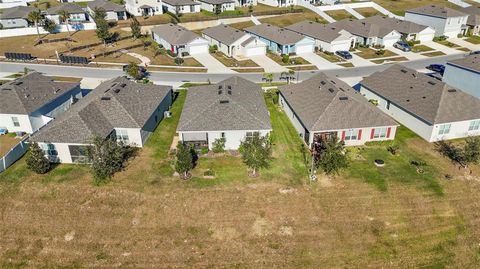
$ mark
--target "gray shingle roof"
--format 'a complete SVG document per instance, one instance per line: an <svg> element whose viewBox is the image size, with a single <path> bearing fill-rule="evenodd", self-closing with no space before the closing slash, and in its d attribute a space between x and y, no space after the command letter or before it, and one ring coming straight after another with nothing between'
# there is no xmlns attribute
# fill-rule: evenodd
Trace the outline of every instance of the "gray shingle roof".
<svg viewBox="0 0 480 269"><path fill-rule="evenodd" d="M68 12L69 14L73 14L86 13L80 6L73 3L61 3L60 5L47 9L46 12L49 15L59 15L60 13L60 11L64 10Z"/></svg>
<svg viewBox="0 0 480 269"><path fill-rule="evenodd" d="M211 27L204 30L203 31L204 34L224 44L229 45L233 44L235 42L239 39L246 35L246 33L240 30L234 28L230 26L222 24L219 25L214 27Z"/></svg>
<svg viewBox="0 0 480 269"><path fill-rule="evenodd" d="M163 2L168 4L172 6L177 6L194 5L200 5L199 3L195 2L192 0L163 0Z"/></svg>
<svg viewBox="0 0 480 269"><path fill-rule="evenodd" d="M87 5L91 10L95 10L97 8L103 9L105 11L110 12L108 11L117 12L121 12L126 11L125 7L122 5L117 4L107 0L94 0L96 1L88 2Z"/></svg>
<svg viewBox="0 0 480 269"><path fill-rule="evenodd" d="M356 128L393 126L398 124L378 109L352 88L342 81L321 73L313 77L300 83L283 86L279 88L282 95L304 125L311 132Z"/></svg>
<svg viewBox="0 0 480 269"><path fill-rule="evenodd" d="M365 20L345 19L332 23L328 24L331 26L339 29L343 29L355 35L367 38L372 37L383 37L392 32L394 30L383 26L365 21Z"/></svg>
<svg viewBox="0 0 480 269"><path fill-rule="evenodd" d="M156 34L163 39L169 43L173 45L183 45L188 43L198 38L200 38L197 34L181 26L170 23L166 24L159 25L153 28L152 27L152 32Z"/></svg>
<svg viewBox="0 0 480 269"><path fill-rule="evenodd" d="M391 31L395 30L403 34L415 34L425 30L429 26L420 25L413 22L406 21L388 17L382 16L373 16L360 20L370 23L378 25L380 27L386 28Z"/></svg>
<svg viewBox="0 0 480 269"><path fill-rule="evenodd" d="M470 15L469 16L467 20L467 25L475 26L480 25L480 6L473 6L472 4L472 6L462 9L462 13L463 12Z"/></svg>
<svg viewBox="0 0 480 269"><path fill-rule="evenodd" d="M197 0L197 1L206 3L214 5L228 3L233 3L236 1L232 0Z"/></svg>
<svg viewBox="0 0 480 269"><path fill-rule="evenodd" d="M341 36L340 31L343 29L327 24L323 24L310 21L303 21L286 27L286 29L308 36L312 38L326 42L331 42Z"/></svg>
<svg viewBox="0 0 480 269"><path fill-rule="evenodd" d="M471 70L476 72L480 72L480 55L471 55L464 58L459 59L448 62L448 64L454 65L457 66ZM480 84L479 87L480 89Z"/></svg>
<svg viewBox="0 0 480 269"><path fill-rule="evenodd" d="M405 12L410 13L414 13L418 14L431 16L443 18L454 17L459 17L468 15L464 13L453 9L442 6L434 5L425 5L427 6L417 7L419 8L410 9Z"/></svg>
<svg viewBox="0 0 480 269"><path fill-rule="evenodd" d="M38 11L39 9L33 7L27 6L18 6L16 7L8 8L3 10L3 13L0 14L0 19L15 19L20 18L27 19L29 13L36 10Z"/></svg>
<svg viewBox="0 0 480 269"><path fill-rule="evenodd" d="M213 85L209 85L190 88L188 91L184 107L180 119L177 131L216 131L239 130L270 130L271 126L268 112L261 87L254 83L239 77L232 77Z"/></svg>
<svg viewBox="0 0 480 269"><path fill-rule="evenodd" d="M480 118L480 100L460 90L454 88L440 81L434 79L424 74L400 65L394 65L383 71L375 73L361 81L360 84L387 100L400 107L431 125L436 124L476 119Z"/></svg>
<svg viewBox="0 0 480 269"><path fill-rule="evenodd" d="M53 81L52 78L44 76L37 72L32 72L24 76L15 80L0 86L0 113L5 114L30 114L36 111L45 105L51 102L66 92L78 86L78 83L62 82Z"/></svg>
<svg viewBox="0 0 480 269"><path fill-rule="evenodd" d="M294 44L305 38L304 36L295 32L288 30L284 28L280 28L276 26L268 24L260 24L244 29L245 31L275 42L282 45L287 45Z"/></svg>
<svg viewBox="0 0 480 269"><path fill-rule="evenodd" d="M72 143L86 143L95 136L105 137L112 132L113 128L142 128L164 99L172 91L170 86L149 85L139 84L120 77L102 83L95 89L59 117L32 136L32 141L43 142Z"/></svg>

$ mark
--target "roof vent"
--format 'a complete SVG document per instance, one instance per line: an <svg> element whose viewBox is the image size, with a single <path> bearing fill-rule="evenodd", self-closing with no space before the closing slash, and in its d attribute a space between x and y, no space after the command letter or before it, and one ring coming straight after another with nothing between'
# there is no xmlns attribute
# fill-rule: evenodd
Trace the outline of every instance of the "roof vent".
<svg viewBox="0 0 480 269"><path fill-rule="evenodd" d="M9 88L2 88L3 91L11 91L11 89Z"/></svg>
<svg viewBox="0 0 480 269"><path fill-rule="evenodd" d="M402 74L403 73L407 73L408 71L404 69L401 69Z"/></svg>
<svg viewBox="0 0 480 269"><path fill-rule="evenodd" d="M330 93L334 93L334 89L333 88L329 88L328 90Z"/></svg>
<svg viewBox="0 0 480 269"><path fill-rule="evenodd" d="M219 85L218 88L220 90L224 87L221 85Z"/></svg>
<svg viewBox="0 0 480 269"><path fill-rule="evenodd" d="M231 90L232 88L230 84L229 86L228 84L227 89Z"/></svg>
<svg viewBox="0 0 480 269"><path fill-rule="evenodd" d="M55 95L57 93L61 90L59 89L55 89L54 92Z"/></svg>
<svg viewBox="0 0 480 269"><path fill-rule="evenodd" d="M418 78L417 77L416 73L412 73L412 75L414 78Z"/></svg>
<svg viewBox="0 0 480 269"><path fill-rule="evenodd" d="M115 91L114 92L118 94L120 91L121 90L117 88L113 90Z"/></svg>
<svg viewBox="0 0 480 269"><path fill-rule="evenodd" d="M340 97L339 96L339 100L348 100L348 97L344 96Z"/></svg>
<svg viewBox="0 0 480 269"><path fill-rule="evenodd" d="M428 81L428 84L432 85L436 85L436 83L432 81Z"/></svg>
<svg viewBox="0 0 480 269"><path fill-rule="evenodd" d="M228 90L228 94L231 95L232 93L232 91L230 90Z"/></svg>
<svg viewBox="0 0 480 269"><path fill-rule="evenodd" d="M107 101L111 99L111 98L107 96L103 96L102 95L101 100Z"/></svg>
<svg viewBox="0 0 480 269"><path fill-rule="evenodd" d="M426 99L426 96L423 96L422 99Z"/></svg>
<svg viewBox="0 0 480 269"><path fill-rule="evenodd" d="M336 82L332 80L331 81L332 84L336 84Z"/></svg>
<svg viewBox="0 0 480 269"><path fill-rule="evenodd" d="M228 104L229 102L229 100L220 100L220 104Z"/></svg>
<svg viewBox="0 0 480 269"><path fill-rule="evenodd" d="M455 89L448 89L448 92L453 93L458 91Z"/></svg>
<svg viewBox="0 0 480 269"><path fill-rule="evenodd" d="M407 99L406 102L410 102L410 99Z"/></svg>
<svg viewBox="0 0 480 269"><path fill-rule="evenodd" d="M122 83L120 86L121 88L125 88L127 84L126 83Z"/></svg>
<svg viewBox="0 0 480 269"><path fill-rule="evenodd" d="M218 93L218 95L221 95L222 94L222 90L219 90Z"/></svg>
<svg viewBox="0 0 480 269"><path fill-rule="evenodd" d="M327 83L324 81L319 82L322 84L320 85L325 85Z"/></svg>
<svg viewBox="0 0 480 269"><path fill-rule="evenodd" d="M18 85L22 85L24 83L21 81L16 81L18 82L13 83L18 86Z"/></svg>

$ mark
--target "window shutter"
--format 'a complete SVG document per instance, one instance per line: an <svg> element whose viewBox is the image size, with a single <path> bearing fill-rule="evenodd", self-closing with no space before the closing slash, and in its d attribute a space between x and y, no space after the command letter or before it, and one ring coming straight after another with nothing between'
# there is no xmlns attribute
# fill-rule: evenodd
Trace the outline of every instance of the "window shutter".
<svg viewBox="0 0 480 269"><path fill-rule="evenodd" d="M373 139L374 137L375 130L373 127L371 131L370 139Z"/></svg>
<svg viewBox="0 0 480 269"><path fill-rule="evenodd" d="M362 129L361 128L358 132L358 140L361 140L362 133Z"/></svg>
<svg viewBox="0 0 480 269"><path fill-rule="evenodd" d="M387 132L387 138L389 138L391 133L391 127L388 127Z"/></svg>
<svg viewBox="0 0 480 269"><path fill-rule="evenodd" d="M345 139L345 131L342 131L342 139L340 140L344 141Z"/></svg>

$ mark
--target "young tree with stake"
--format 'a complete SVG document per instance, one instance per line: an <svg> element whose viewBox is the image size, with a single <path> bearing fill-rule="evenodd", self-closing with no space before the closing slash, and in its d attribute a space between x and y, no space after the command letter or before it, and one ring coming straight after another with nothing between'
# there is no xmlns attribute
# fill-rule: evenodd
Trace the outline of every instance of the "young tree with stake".
<svg viewBox="0 0 480 269"><path fill-rule="evenodd" d="M268 168L272 159L272 151L271 144L270 140L268 136L261 136L257 133L253 133L255 134L250 138L248 138L241 142L239 150L242 155L243 162L252 170L251 176L254 177L258 176L258 170L264 168Z"/></svg>
<svg viewBox="0 0 480 269"><path fill-rule="evenodd" d="M175 171L179 174L182 179L188 179L189 175L189 171L193 169L193 165L194 163L192 153L190 149L182 143L178 143L177 148L175 166Z"/></svg>

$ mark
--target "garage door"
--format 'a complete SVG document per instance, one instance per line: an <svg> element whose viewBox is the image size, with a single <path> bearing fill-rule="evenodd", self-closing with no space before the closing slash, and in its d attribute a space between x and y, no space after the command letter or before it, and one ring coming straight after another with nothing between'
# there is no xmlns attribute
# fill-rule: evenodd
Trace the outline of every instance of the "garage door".
<svg viewBox="0 0 480 269"><path fill-rule="evenodd" d="M387 38L383 39L383 45L386 47L392 47L399 39L395 37L396 38Z"/></svg>
<svg viewBox="0 0 480 269"><path fill-rule="evenodd" d="M266 47L252 47L250 48L245 48L245 56L249 56L262 55L266 54Z"/></svg>
<svg viewBox="0 0 480 269"><path fill-rule="evenodd" d="M308 45L297 45L296 47L296 51L295 51L297 54L313 52L313 46L310 44L306 44Z"/></svg>
<svg viewBox="0 0 480 269"><path fill-rule="evenodd" d="M208 53L208 45L202 44L198 44L200 45L190 45L189 48L189 54L192 55L197 54L201 54Z"/></svg>

